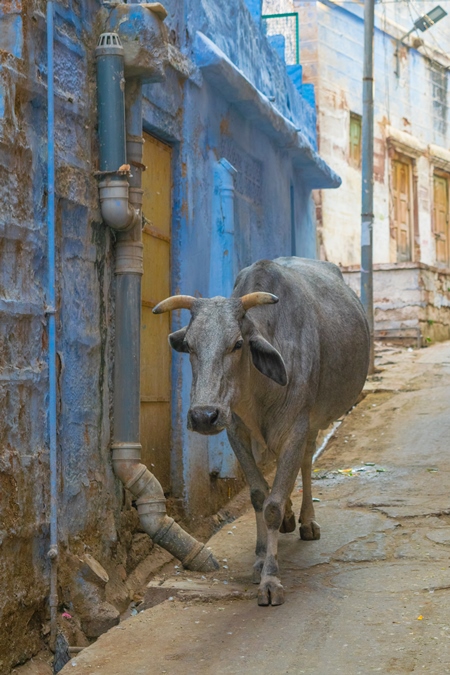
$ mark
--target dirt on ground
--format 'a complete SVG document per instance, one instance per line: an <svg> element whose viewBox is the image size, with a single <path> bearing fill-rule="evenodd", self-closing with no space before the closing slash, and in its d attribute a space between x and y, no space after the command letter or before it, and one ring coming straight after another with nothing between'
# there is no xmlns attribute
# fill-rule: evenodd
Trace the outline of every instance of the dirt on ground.
<svg viewBox="0 0 450 675"><path fill-rule="evenodd" d="M287 600L281 607L258 607L251 577L255 533L254 516L250 510L222 529L208 542L221 564L220 572L207 576L181 570L173 561L147 586L142 603L135 608L135 615L99 638L95 644L73 657L61 673L119 675L194 675L272 674L345 675L424 673L435 675L450 673L450 453L450 342L422 350L384 349L378 353L379 372L369 380L364 400L344 419L313 468L316 517L322 528L320 541L302 542L297 532L280 536L279 561ZM301 499L300 479L293 494L294 508L299 511Z"/></svg>

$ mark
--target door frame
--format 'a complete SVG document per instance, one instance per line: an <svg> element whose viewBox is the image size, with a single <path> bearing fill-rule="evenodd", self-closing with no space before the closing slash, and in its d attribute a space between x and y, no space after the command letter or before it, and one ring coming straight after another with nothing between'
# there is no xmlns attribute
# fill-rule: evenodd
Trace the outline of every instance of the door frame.
<svg viewBox="0 0 450 675"><path fill-rule="evenodd" d="M150 136L158 143L170 149L170 197L169 236L162 232L155 226L144 221L142 232L155 239L163 241L169 244L168 269L168 297L172 292L173 282L172 278L173 260L173 231L174 209L174 145L169 141L157 133L156 134L154 129L148 129L144 124L143 129L143 138ZM169 428L168 432L169 446L169 456L168 477L158 477L163 485L166 494L172 493L173 485L172 475L173 473L172 445L173 429L173 396L172 363L171 352L170 354L169 381L169 392L168 396L169 412ZM151 309L164 298L152 297L144 300L141 294L141 307L147 306ZM142 403L148 402L142 394L140 396L142 411ZM145 146L144 144L143 159L145 164ZM172 321L169 316L170 330ZM143 216L145 216L145 211L143 207ZM142 432L142 421L141 423L141 434ZM141 436L141 443L144 441ZM164 474L167 472L163 469Z"/></svg>
<svg viewBox="0 0 450 675"><path fill-rule="evenodd" d="M418 199L417 195L418 175L416 158L398 150L391 145L388 152L389 162L389 219L390 241L390 258L392 263L402 262L398 260L398 244L397 239L392 236L393 231L394 213L393 181L394 179L394 162L400 162L408 166L409 180L409 226L410 248L410 263L420 259L420 244L418 224Z"/></svg>
<svg viewBox="0 0 450 675"><path fill-rule="evenodd" d="M446 268L450 267L450 173L434 165L432 167L432 211L431 215L432 235L435 243L434 250L436 266ZM447 193L447 259L445 263L442 263L437 260L436 247L436 239L437 241L436 233L435 212L434 205L435 207L434 192L434 177L436 176L443 179L446 181Z"/></svg>

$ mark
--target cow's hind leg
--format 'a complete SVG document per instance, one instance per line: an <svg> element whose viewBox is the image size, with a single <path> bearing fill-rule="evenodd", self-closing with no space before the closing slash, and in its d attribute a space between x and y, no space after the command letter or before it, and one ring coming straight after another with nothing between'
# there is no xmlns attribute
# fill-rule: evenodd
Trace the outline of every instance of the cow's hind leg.
<svg viewBox="0 0 450 675"><path fill-rule="evenodd" d="M284 601L284 590L279 578L278 553L278 540L279 530L283 521L286 503L293 489L302 461L308 430L308 418L304 417L297 420L279 454L277 470L272 489L270 495L265 499L263 511L264 520L267 527L267 551L261 575L261 581L258 592L258 605L281 605Z"/></svg>
<svg viewBox="0 0 450 675"><path fill-rule="evenodd" d="M280 527L280 533L289 533L295 531L296 527L296 520L295 515L292 509L292 502L289 497L286 503L285 511L282 523Z"/></svg>
<svg viewBox="0 0 450 675"><path fill-rule="evenodd" d="M320 527L315 520L315 515L312 497L311 475L312 465L312 460L316 447L317 430L309 432L301 469L303 494L301 510L299 519L300 525L300 538L303 540L316 540L320 539Z"/></svg>
<svg viewBox="0 0 450 675"><path fill-rule="evenodd" d="M230 443L234 451L249 484L251 501L255 511L256 521L256 546L255 550L256 558L253 567L253 574L252 579L253 583L260 583L261 573L266 556L267 548L267 529L263 514L263 508L264 502L269 492L269 487L253 456L250 434L239 418L233 415L233 422L227 432Z"/></svg>

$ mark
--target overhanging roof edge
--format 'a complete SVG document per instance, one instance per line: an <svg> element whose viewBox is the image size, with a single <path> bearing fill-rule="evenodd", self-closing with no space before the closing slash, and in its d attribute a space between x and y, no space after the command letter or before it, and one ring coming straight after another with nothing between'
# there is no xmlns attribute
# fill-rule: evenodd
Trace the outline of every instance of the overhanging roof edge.
<svg viewBox="0 0 450 675"><path fill-rule="evenodd" d="M342 180L317 153L300 130L293 123L280 113L264 94L258 90L224 53L204 34L198 31L194 43L194 60L206 80L219 89L223 97L236 107L243 116L251 121L280 147L290 152L295 168L305 173L304 180L312 188L335 188L340 186Z"/></svg>

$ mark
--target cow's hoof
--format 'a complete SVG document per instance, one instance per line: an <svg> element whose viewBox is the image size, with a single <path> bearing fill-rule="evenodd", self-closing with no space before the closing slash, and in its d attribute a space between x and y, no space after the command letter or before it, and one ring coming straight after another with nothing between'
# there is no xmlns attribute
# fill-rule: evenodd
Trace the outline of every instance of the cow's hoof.
<svg viewBox="0 0 450 675"><path fill-rule="evenodd" d="M295 514L291 512L290 514L285 516L279 529L280 533L287 533L294 532L296 528L296 521Z"/></svg>
<svg viewBox="0 0 450 675"><path fill-rule="evenodd" d="M309 522L311 523L305 524L300 525L300 539L310 541L313 540L320 540L320 526L314 521Z"/></svg>
<svg viewBox="0 0 450 675"><path fill-rule="evenodd" d="M260 585L258 592L258 606L266 606L270 605L275 606L280 605L284 603L284 590L279 580L275 577L266 577L264 581Z"/></svg>

